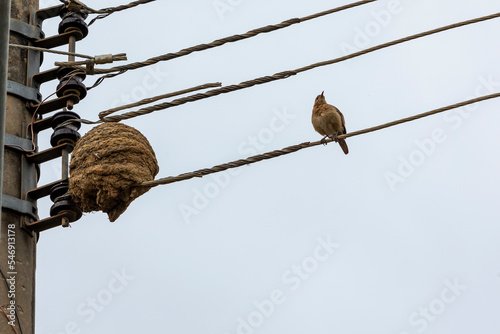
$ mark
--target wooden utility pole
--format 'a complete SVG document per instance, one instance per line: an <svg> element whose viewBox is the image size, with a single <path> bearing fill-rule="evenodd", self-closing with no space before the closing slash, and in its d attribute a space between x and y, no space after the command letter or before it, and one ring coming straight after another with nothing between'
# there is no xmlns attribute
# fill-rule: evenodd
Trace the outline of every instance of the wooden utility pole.
<svg viewBox="0 0 500 334"><path fill-rule="evenodd" d="M35 298L36 234L21 228L21 221L29 216L26 212L27 203L24 198L26 191L36 185L36 169L29 165L22 151L6 148L4 152L3 193L0 233L0 304L8 316L0 313L0 334L16 333L34 334ZM27 103L26 99L18 96L35 92L30 87L29 76L33 70L33 63L27 50L16 48L10 48L8 55L8 80L9 93L6 100L5 144L21 143L26 144L26 138L31 138L26 126L31 123L32 113L26 109ZM31 16L38 7L38 0L11 0L10 43L28 45L27 34L34 30L29 25ZM0 0L2 3L8 0ZM13 95L12 91L18 92Z"/></svg>

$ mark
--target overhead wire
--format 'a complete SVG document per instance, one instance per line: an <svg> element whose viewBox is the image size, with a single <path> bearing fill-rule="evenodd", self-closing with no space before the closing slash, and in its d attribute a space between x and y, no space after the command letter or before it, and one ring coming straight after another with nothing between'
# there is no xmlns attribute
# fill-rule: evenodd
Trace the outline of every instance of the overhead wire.
<svg viewBox="0 0 500 334"><path fill-rule="evenodd" d="M115 61L122 61L127 60L127 55L124 53L121 53L113 55L110 54L94 56L95 57L89 57L90 60L94 61L95 64L102 64L111 63ZM69 62L55 62L55 66L62 67L66 64L71 63L71 64L86 65L88 64L88 61L73 61ZM88 69L86 70L87 74L91 74L96 70L92 68L92 72L89 72ZM75 70L82 71L78 69L77 69ZM67 54L71 55L70 53Z"/></svg>
<svg viewBox="0 0 500 334"><path fill-rule="evenodd" d="M296 152L303 149L320 145L335 141L334 139L329 139L312 142L306 142L281 149L257 155L216 166L174 176L167 177L141 183L136 186L153 188L159 185L169 184L197 177L201 177L233 168L235 168L265 160L274 158ZM440 108L405 118L372 127L338 136L337 139L343 139L368 133L419 119L475 103L491 99L500 97L500 93L488 95Z"/></svg>
<svg viewBox="0 0 500 334"><path fill-rule="evenodd" d="M81 58L88 59L87 61L72 61L71 64L87 65L86 69L90 67L91 70L94 71L93 65L98 64L102 64L111 63L115 61L123 61L128 59L125 53L121 53L113 55L111 54L91 56L86 55L72 52L61 51L33 46L13 44L9 44L9 47L13 47L30 50L44 52ZM64 67L63 65L69 62L55 62L55 65L59 67ZM76 69L76 71L84 71L82 70ZM89 72L88 69L84 72Z"/></svg>
<svg viewBox="0 0 500 334"><path fill-rule="evenodd" d="M116 122L191 102L273 81L287 78L302 72L351 59L363 55L399 44L448 30L500 17L500 12L485 16L452 24L399 39L341 57L316 63L293 70L280 72L273 75L242 82L242 83L211 90L179 99L115 116L109 116L115 112L138 104L132 104L107 110L99 113L100 120L96 122L84 120L77 120L83 123L92 124L107 122ZM147 187L153 187L207 175L292 153L305 148L317 146L322 144L379 130L471 104L500 97L500 92L462 102L373 127L341 135L334 139L330 139L313 142L307 142L243 159L192 172L141 183L136 186ZM99 71L102 73L116 71L120 72L99 78L100 82L106 77L115 76L129 70L151 65L161 61L169 60L199 51L255 36L260 33L269 32L311 19L374 1L362 1L327 11L308 16L304 18L285 21L280 25L269 26L253 30L243 35L236 35L207 44L202 44L198 46L182 50L177 53L172 53L152 58L144 62L138 62ZM138 103L149 103L169 94L159 96L143 100ZM137 1L133 3L146 3L151 1ZM81 68L74 65L66 64L70 67Z"/></svg>
<svg viewBox="0 0 500 334"><path fill-rule="evenodd" d="M137 0L139 1L134 1L126 5L122 5L115 7L104 8L94 12L100 14L103 14L96 17L89 22L89 26L93 24L96 20L102 19L116 12L135 7L139 5L146 4L154 1L156 0Z"/></svg>
<svg viewBox="0 0 500 334"><path fill-rule="evenodd" d="M151 58L141 62L136 62L120 66L113 67L108 69L100 69L95 71L96 74L112 73L101 77L89 88L93 88L99 85L104 79L114 77L124 73L129 70L133 70L152 65L162 61L166 61L191 54L192 53L214 48L225 44L242 40L256 36L260 34L274 31L288 27L295 24L318 18L323 16L342 11L376 1L377 0L364 0L320 12L300 18L293 18L282 22L278 24L271 25L251 30L243 34L238 34L216 40L210 43L202 44L187 48L174 53L169 53ZM77 65L66 64L63 66L80 69L85 69Z"/></svg>
<svg viewBox="0 0 500 334"><path fill-rule="evenodd" d="M64 3L68 8L72 8L76 11L81 11L87 14L101 14L96 17L90 21L89 26L93 24L96 20L104 18L116 12L135 7L139 5L146 4L157 0L142 0L134 1L128 4L119 6L113 7L104 8L99 10L96 10L88 6L82 2L78 0L60 0L60 2Z"/></svg>
<svg viewBox="0 0 500 334"><path fill-rule="evenodd" d="M88 59L93 59L94 57L82 54L56 50L37 47L25 45L13 44L9 44L9 47L14 47L23 49L27 49L31 50L44 52L62 55L74 56L76 57Z"/></svg>
<svg viewBox="0 0 500 334"><path fill-rule="evenodd" d="M157 111L204 99L222 94L231 92L274 81L288 78L302 72L308 71L316 68L342 62L351 59L376 51L420 38L452 29L493 19L500 17L500 13L489 15L449 25L423 32L385 43L341 57L316 63L293 70L285 71L274 74L270 76L266 76L247 81L242 82L238 84L223 87L196 94L168 102L163 103L113 116L107 111L99 112L99 118L105 122L116 122L144 115Z"/></svg>
<svg viewBox="0 0 500 334"><path fill-rule="evenodd" d="M219 81L215 83L208 83L185 89L161 95L151 98L147 98L127 105L121 106L107 110L107 112L112 112L126 108L137 106L150 103L160 99L181 95L191 92L204 89L215 87L219 87L222 85ZM61 128L74 123L80 123L84 124L93 125L104 123L104 121L100 120L96 121L92 121L84 119L70 119L58 125L55 129Z"/></svg>
<svg viewBox="0 0 500 334"><path fill-rule="evenodd" d="M209 83L186 89L157 96L151 98L147 98L133 103L117 107L109 109L106 112L111 114L117 111L151 103L159 100L176 96L204 89L216 87L220 87L223 85L219 82L215 83Z"/></svg>

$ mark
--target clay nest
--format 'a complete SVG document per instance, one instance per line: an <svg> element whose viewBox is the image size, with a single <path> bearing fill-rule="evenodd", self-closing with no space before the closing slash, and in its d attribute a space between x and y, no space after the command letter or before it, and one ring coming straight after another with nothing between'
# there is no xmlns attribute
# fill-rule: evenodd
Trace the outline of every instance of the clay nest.
<svg viewBox="0 0 500 334"><path fill-rule="evenodd" d="M70 167L69 192L75 202L83 212L102 211L108 214L109 219L112 223L125 211L132 201L149 190L149 188L137 186L143 182L153 180L159 170L158 164L153 150L147 139L138 131L132 127L119 123L105 123L92 129L77 142L72 155Z"/></svg>

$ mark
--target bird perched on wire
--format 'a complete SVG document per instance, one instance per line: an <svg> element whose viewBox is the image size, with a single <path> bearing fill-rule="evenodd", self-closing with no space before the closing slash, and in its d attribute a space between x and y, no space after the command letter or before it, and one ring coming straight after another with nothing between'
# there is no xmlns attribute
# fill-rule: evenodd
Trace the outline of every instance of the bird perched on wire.
<svg viewBox="0 0 500 334"><path fill-rule="evenodd" d="M325 139L328 137L339 143L340 146L345 154L349 153L347 144L344 139L338 139L338 135L346 134L345 120L343 114L335 107L326 103L323 90L322 94L316 97L312 113L312 123L315 130L325 137L320 141L326 145Z"/></svg>

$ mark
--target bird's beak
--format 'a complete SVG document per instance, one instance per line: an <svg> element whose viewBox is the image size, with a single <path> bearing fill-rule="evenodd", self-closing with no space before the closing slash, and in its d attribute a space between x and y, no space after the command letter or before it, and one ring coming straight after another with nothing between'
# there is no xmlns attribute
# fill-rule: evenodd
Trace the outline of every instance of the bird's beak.
<svg viewBox="0 0 500 334"><path fill-rule="evenodd" d="M322 94L324 94L324 90L321 95L321 96L325 96Z"/></svg>

